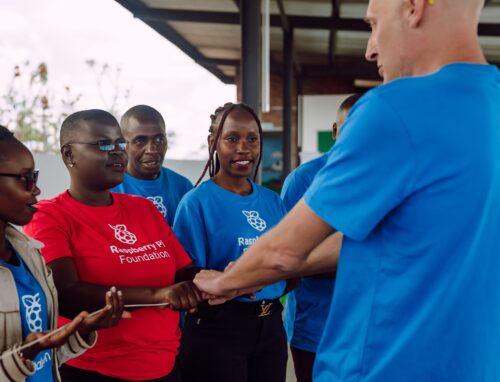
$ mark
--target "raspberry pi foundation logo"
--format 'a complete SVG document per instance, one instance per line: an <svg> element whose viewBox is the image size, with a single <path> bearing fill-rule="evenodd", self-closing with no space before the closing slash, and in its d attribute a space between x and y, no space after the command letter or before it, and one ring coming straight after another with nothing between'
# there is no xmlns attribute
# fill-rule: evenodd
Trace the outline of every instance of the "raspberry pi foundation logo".
<svg viewBox="0 0 500 382"><path fill-rule="evenodd" d="M165 217L167 216L167 209L164 204L162 196L151 196L146 198L153 202L161 214Z"/></svg>
<svg viewBox="0 0 500 382"><path fill-rule="evenodd" d="M259 231L262 232L267 226L266 222L260 217L258 212L256 211L247 211L243 210L242 213L244 214L247 219L247 221L250 225L250 226Z"/></svg>
<svg viewBox="0 0 500 382"><path fill-rule="evenodd" d="M109 225L110 228L114 230L114 235L117 240L125 244L127 244L131 245L136 243L137 239L136 235L127 230L126 226L122 224L120 224L115 226Z"/></svg>

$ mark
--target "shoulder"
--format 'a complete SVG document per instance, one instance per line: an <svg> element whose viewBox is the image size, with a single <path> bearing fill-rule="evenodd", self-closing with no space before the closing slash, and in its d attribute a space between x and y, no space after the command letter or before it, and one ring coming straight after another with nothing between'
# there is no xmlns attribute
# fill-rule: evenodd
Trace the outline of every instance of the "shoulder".
<svg viewBox="0 0 500 382"><path fill-rule="evenodd" d="M179 208L192 205L196 205L201 204L201 201L210 193L214 191L211 188L207 183L209 181L206 181L195 187L186 192L182 198L179 204Z"/></svg>
<svg viewBox="0 0 500 382"><path fill-rule="evenodd" d="M256 190L259 194L259 198L265 199L267 200L276 201L280 203L282 202L280 197L276 192L269 189L263 186L252 183Z"/></svg>
<svg viewBox="0 0 500 382"><path fill-rule="evenodd" d="M116 192L111 192L114 202L126 207L127 206L132 206L141 208L148 208L152 205L154 206L152 202L146 198L141 196L129 194L125 194Z"/></svg>
<svg viewBox="0 0 500 382"><path fill-rule="evenodd" d="M36 205L38 211L36 215L41 212L53 213L57 213L59 211L64 211L66 206L72 203L72 200L65 190L64 192L51 199L47 199L38 201Z"/></svg>
<svg viewBox="0 0 500 382"><path fill-rule="evenodd" d="M320 169L326 164L327 160L327 156L328 155L324 154L314 159L303 164L298 167L292 172L297 180L302 180L307 179L314 176L318 171Z"/></svg>
<svg viewBox="0 0 500 382"><path fill-rule="evenodd" d="M189 179L182 175L166 167L162 167L161 171L164 177L173 180L177 183L182 184L190 188L194 187L193 186L192 183Z"/></svg>

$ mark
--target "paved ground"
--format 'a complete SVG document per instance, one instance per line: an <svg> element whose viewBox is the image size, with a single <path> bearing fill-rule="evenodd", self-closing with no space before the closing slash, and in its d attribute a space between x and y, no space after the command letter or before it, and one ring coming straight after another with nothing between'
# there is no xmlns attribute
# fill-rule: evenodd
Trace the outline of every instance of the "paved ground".
<svg viewBox="0 0 500 382"><path fill-rule="evenodd" d="M297 381L294 373L293 366L293 362L291 354L289 350L288 356L287 373L286 382L295 382Z"/></svg>

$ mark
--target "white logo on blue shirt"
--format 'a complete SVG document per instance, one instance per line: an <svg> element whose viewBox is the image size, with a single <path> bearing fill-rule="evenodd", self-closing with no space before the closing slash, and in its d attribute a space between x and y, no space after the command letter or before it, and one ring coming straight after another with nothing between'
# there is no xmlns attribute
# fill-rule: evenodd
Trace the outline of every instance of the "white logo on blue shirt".
<svg viewBox="0 0 500 382"><path fill-rule="evenodd" d="M26 319L30 332L43 332L41 315L42 308L40 300L40 295L41 294L37 293L33 295L26 295L22 296L22 302L26 310Z"/></svg>
<svg viewBox="0 0 500 382"><path fill-rule="evenodd" d="M162 215L165 217L167 216L167 209L164 204L162 196L150 196L146 198L151 201L152 201Z"/></svg>
<svg viewBox="0 0 500 382"><path fill-rule="evenodd" d="M121 224L114 226L113 226L109 224L109 227L114 230L114 235L117 240L125 244L127 244L131 245L136 243L137 239L136 235L127 230L127 228L125 225Z"/></svg>
<svg viewBox="0 0 500 382"><path fill-rule="evenodd" d="M256 211L247 211L243 210L242 213L246 216L247 220L247 221L250 225L252 227L260 232L264 230L267 226L266 222L260 217L258 212Z"/></svg>

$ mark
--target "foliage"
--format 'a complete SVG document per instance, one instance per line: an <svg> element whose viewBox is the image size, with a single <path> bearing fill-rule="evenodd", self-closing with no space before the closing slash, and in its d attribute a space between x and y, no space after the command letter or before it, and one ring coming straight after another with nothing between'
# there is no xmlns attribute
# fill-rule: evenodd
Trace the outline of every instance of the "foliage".
<svg viewBox="0 0 500 382"><path fill-rule="evenodd" d="M48 81L49 75L47 65L43 62L33 68L28 60L22 64L14 67L13 75L6 92L3 96L0 106L0 123L13 129L16 136L35 152L51 152L58 151L58 133L61 122L73 110L75 105L81 99L81 94L74 94L68 86L64 88L63 97L59 99L50 87Z"/></svg>
<svg viewBox="0 0 500 382"><path fill-rule="evenodd" d="M93 59L84 61L93 73L100 98L105 107L105 109L118 118L120 114L120 112L126 104L130 95L130 89L121 90L122 84L121 77L122 71L120 66L113 67L106 63L101 63Z"/></svg>

